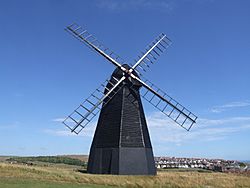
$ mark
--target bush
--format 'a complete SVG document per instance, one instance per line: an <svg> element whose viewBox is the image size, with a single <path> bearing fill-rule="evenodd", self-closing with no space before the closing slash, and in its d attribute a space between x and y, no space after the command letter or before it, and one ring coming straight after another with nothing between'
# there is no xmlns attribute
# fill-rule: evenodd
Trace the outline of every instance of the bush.
<svg viewBox="0 0 250 188"><path fill-rule="evenodd" d="M242 168L246 167L246 163L245 165L242 161L241 163L240 161L239 166Z"/></svg>

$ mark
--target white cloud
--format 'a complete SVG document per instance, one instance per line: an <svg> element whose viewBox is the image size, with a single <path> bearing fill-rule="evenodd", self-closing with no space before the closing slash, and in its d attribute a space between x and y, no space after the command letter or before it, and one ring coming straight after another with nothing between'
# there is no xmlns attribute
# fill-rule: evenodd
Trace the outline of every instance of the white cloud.
<svg viewBox="0 0 250 188"><path fill-rule="evenodd" d="M200 142L205 141L205 142L218 140L222 140L227 138L231 135L238 132L250 130L250 117L235 117L220 119L212 119L200 118L190 131L188 132L183 129L163 114L159 112L153 114L148 116L147 120L150 131L152 138L152 143L162 143L166 144L168 142L176 145L180 145L186 142L194 142L198 141Z"/></svg>
<svg viewBox="0 0 250 188"><path fill-rule="evenodd" d="M76 134L70 132L70 130L66 130L62 129L64 130L56 129L46 129L42 132L55 136L76 136Z"/></svg>
<svg viewBox="0 0 250 188"><path fill-rule="evenodd" d="M204 127L205 126L209 126L211 127L213 125L217 126L220 125L229 124L236 123L234 124L241 123L246 123L250 122L250 117L246 116L242 117L234 117L218 119L210 119L202 118L198 119L198 124Z"/></svg>
<svg viewBox="0 0 250 188"><path fill-rule="evenodd" d="M105 9L113 11L119 11L134 10L145 9L149 10L166 11L170 12L174 10L178 5L180 2L173 0L96 0L96 5L98 8ZM212 3L215 1L213 0L185 0L185 1L190 3L201 4Z"/></svg>
<svg viewBox="0 0 250 188"><path fill-rule="evenodd" d="M126 0L127 1L121 0L98 0L96 5L100 8L104 9L113 10L111 11L117 10L121 11L122 10L129 10L134 9L132 10L143 9L156 9L167 10L169 11L173 9L173 1L167 0Z"/></svg>
<svg viewBox="0 0 250 188"><path fill-rule="evenodd" d="M62 124L62 127L59 129L46 129L45 128L44 133L49 134L55 136L80 136L89 137L93 137L95 129L97 122L91 122L93 123L89 123L78 135L74 133L71 132L70 129L66 128L67 127ZM58 118L54 120L59 120L55 122L61 122L60 119L64 119L62 118Z"/></svg>
<svg viewBox="0 0 250 188"><path fill-rule="evenodd" d="M0 124L0 130L12 130L16 129L20 127L20 122L16 121L16 122L9 124Z"/></svg>
<svg viewBox="0 0 250 188"><path fill-rule="evenodd" d="M17 150L21 150L22 151L27 149L27 148L22 146L17 148L19 149Z"/></svg>
<svg viewBox="0 0 250 188"><path fill-rule="evenodd" d="M198 118L197 122L189 132L180 127L176 123L160 112L154 112L147 116L147 123L150 129L151 141L158 146L164 143L164 145L168 143L177 146L179 146L186 142L207 142L221 140L228 138L233 134L243 131L250 131L250 116L240 117L234 117L218 119ZM79 135L70 132L70 130L65 127L58 129L47 129L43 131L46 133L55 136L78 136L92 138L94 134L95 129L97 122L93 122L86 126Z"/></svg>
<svg viewBox="0 0 250 188"><path fill-rule="evenodd" d="M11 94L15 97L23 97L25 95L23 93L18 92Z"/></svg>
<svg viewBox="0 0 250 188"><path fill-rule="evenodd" d="M236 108L243 107L245 107L250 106L250 101L243 101L239 102L233 102L222 105L215 106L211 108L211 112L216 113L221 113L221 112Z"/></svg>
<svg viewBox="0 0 250 188"><path fill-rule="evenodd" d="M55 122L63 122L64 121L66 117L64 118L56 118L51 121Z"/></svg>

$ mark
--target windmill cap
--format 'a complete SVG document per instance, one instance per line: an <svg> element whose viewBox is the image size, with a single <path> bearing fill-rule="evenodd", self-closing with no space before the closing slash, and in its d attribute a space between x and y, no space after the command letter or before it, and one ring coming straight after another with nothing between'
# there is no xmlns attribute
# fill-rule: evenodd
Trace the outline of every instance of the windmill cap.
<svg viewBox="0 0 250 188"><path fill-rule="evenodd" d="M117 67L112 74L112 76L118 79L122 78L124 72L118 67ZM129 82L132 82L133 85L138 86L140 86L138 87L142 86L138 81L134 80L133 80ZM124 64L121 66L128 70L132 67L127 64ZM137 77L139 78L138 74L134 71L133 70L133 74ZM127 79L126 79L127 81L129 80Z"/></svg>

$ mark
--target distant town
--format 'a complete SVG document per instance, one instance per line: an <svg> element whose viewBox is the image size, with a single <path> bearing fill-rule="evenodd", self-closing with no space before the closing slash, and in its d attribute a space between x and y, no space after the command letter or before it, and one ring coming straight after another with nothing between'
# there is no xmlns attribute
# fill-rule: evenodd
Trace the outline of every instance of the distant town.
<svg viewBox="0 0 250 188"><path fill-rule="evenodd" d="M172 169L189 170L206 170L220 172L245 173L250 174L250 162L244 162L235 160L215 159L202 158L170 157L154 157L155 165L158 170ZM88 155L63 155L61 156L47 156L25 157L0 157L0 162L7 162L12 164L16 164L16 163L20 164L29 165L37 165L37 161L40 162L45 162L44 166L48 163L61 163L71 165L82 166L85 168L87 167ZM39 166L43 163L38 163Z"/></svg>
<svg viewBox="0 0 250 188"><path fill-rule="evenodd" d="M236 160L213 159L201 158L186 158L166 157L155 157L155 162L157 170L158 169L162 169L181 168L185 169L192 168L203 169L221 172L250 172L250 166L248 163L244 163Z"/></svg>

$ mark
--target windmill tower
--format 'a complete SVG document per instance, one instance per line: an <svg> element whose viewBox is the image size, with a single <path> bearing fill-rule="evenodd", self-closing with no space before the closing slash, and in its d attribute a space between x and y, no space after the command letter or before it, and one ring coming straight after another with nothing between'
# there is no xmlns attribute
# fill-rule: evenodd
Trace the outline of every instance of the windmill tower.
<svg viewBox="0 0 250 188"><path fill-rule="evenodd" d="M188 131L196 121L197 117L192 113L156 86L142 76L141 70L146 71L150 64L153 64L157 59L167 48L172 43L164 34L160 34L135 61L135 65L127 65L123 59L101 43L86 30L77 24L74 23L64 29L117 67L110 77L98 88L62 122L72 131L77 134L100 112L98 121L93 141L91 147L87 171L90 173L101 174L147 175L155 175L156 171L151 143L144 112L141 100L142 97L182 127Z"/></svg>

